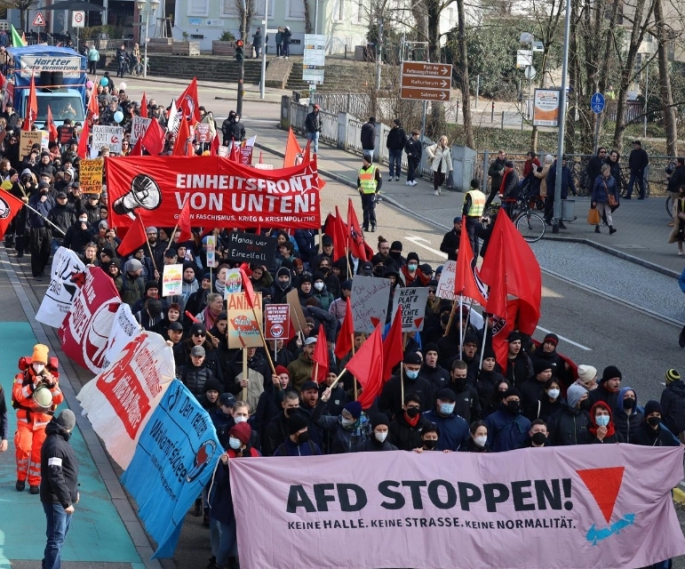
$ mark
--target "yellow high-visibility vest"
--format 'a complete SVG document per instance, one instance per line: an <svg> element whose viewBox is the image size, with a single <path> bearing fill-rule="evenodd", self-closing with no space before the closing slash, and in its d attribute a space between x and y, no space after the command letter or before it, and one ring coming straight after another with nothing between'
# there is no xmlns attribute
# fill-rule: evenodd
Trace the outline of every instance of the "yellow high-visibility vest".
<svg viewBox="0 0 685 569"><path fill-rule="evenodd" d="M484 213L484 211L486 200L484 193L479 190L471 190L466 194L471 197L471 204L466 216L473 217L481 217Z"/></svg>
<svg viewBox="0 0 685 569"><path fill-rule="evenodd" d="M375 165L371 165L368 169L361 168L358 173L358 175L360 182L360 188L362 193L367 194L376 193L376 186L375 173L376 169Z"/></svg>

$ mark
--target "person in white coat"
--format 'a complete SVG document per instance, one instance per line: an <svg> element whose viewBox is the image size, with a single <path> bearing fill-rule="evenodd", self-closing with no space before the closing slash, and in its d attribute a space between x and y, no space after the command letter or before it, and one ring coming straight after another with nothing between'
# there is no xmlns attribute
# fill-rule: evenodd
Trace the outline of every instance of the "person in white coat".
<svg viewBox="0 0 685 569"><path fill-rule="evenodd" d="M437 144L430 146L426 149L431 169L433 173L433 183L436 197L442 194L440 188L444 183L446 178L452 170L452 160L451 151L449 145L448 138L444 135L439 138Z"/></svg>

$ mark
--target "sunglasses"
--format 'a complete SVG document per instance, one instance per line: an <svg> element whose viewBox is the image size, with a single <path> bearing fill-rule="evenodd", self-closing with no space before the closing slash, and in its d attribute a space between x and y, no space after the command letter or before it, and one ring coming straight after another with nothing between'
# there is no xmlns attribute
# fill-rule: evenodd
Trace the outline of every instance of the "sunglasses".
<svg viewBox="0 0 685 569"><path fill-rule="evenodd" d="M207 335L204 333L194 333L193 336L198 337L204 337Z"/></svg>

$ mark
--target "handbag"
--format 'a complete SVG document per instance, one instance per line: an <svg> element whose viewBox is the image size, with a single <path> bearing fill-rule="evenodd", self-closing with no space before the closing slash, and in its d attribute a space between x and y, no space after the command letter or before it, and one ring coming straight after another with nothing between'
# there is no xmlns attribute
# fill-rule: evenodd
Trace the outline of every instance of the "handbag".
<svg viewBox="0 0 685 569"><path fill-rule="evenodd" d="M593 225L600 225L601 221L599 212L597 208L590 208L588 212L587 221L588 224Z"/></svg>
<svg viewBox="0 0 685 569"><path fill-rule="evenodd" d="M618 207L618 203L614 194L609 192L606 182L604 182L606 192L607 196L607 204L612 208L612 212Z"/></svg>

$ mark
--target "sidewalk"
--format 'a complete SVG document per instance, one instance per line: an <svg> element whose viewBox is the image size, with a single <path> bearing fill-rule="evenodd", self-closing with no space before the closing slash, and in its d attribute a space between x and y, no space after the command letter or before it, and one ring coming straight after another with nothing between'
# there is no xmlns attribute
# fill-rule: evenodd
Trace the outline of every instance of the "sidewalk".
<svg viewBox="0 0 685 569"><path fill-rule="evenodd" d="M575 222L565 222L567 229L554 236L549 226L544 239L569 240L587 244L603 251L668 275L678 277L685 265L685 258L677 256L677 245L667 243L671 228L666 224L670 221L665 208L665 198L650 198L644 201L624 200L614 215L614 224L618 231L610 236L606 227L600 235L594 233L594 227L586 223L587 212L590 206L590 198L578 197L575 202ZM415 187L406 186L406 173L402 175L400 182L388 182L387 177L387 165L380 165L383 176L382 195L385 201L443 230L451 229L454 216L460 215L464 194L443 189L441 196L435 196L431 182L421 178ZM319 143L318 170L325 176L352 187L356 186L357 171L361 165L361 156ZM288 132L263 124L249 124L249 132L257 135L257 146L271 152L283 155ZM305 147L306 139L298 137L301 146Z"/></svg>

